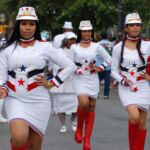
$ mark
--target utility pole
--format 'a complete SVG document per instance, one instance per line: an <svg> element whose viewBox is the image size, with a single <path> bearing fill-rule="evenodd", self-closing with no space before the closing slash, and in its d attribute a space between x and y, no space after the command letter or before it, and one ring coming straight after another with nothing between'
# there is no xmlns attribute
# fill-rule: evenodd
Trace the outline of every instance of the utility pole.
<svg viewBox="0 0 150 150"><path fill-rule="evenodd" d="M117 32L120 33L123 31L124 26L124 22L123 9L123 0L118 0L118 21Z"/></svg>

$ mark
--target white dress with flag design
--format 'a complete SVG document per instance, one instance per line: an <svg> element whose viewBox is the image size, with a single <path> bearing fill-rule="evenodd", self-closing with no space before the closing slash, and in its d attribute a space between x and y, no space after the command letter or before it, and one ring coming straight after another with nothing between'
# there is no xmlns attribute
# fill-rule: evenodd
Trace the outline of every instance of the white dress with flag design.
<svg viewBox="0 0 150 150"><path fill-rule="evenodd" d="M89 47L85 48L81 47L80 44L75 44L71 46L70 51L69 57L76 63L76 65L81 67L82 69L87 68L88 68L89 64L92 63L96 64L96 62L97 56L101 56L104 60L105 62L105 66L110 66L111 61L111 57L110 56L104 48L100 45L96 43L92 42L91 42ZM74 73L73 78L73 85L75 89L76 94L79 95L87 95L92 98L96 99L98 95L99 89L99 82L98 73L96 72L91 72L87 69L85 69L83 73L84 74L78 74Z"/></svg>
<svg viewBox="0 0 150 150"><path fill-rule="evenodd" d="M140 79L140 75L145 69L145 63L144 65L139 57L137 49L131 50L124 46L123 61L120 69L120 65L121 49L122 41L115 46L113 50L112 63L112 76L120 83L123 78L125 77L130 80L132 81L133 85L137 86L138 90L137 92L132 92L130 88L132 87L126 87L120 84L119 85L119 96L124 107L128 107L127 106L132 104L136 105L140 108L147 111L149 110L150 102L150 82L146 81L147 80ZM142 41L141 46L141 51L143 56L145 60L145 62L147 62L147 58L150 54L150 42L146 41Z"/></svg>
<svg viewBox="0 0 150 150"><path fill-rule="evenodd" d="M34 46L30 46L26 48L17 45L15 49L15 42L0 53L0 85L8 84L9 91L8 95L5 101L5 106L8 119L10 121L17 118L25 120L30 126L42 136L44 135L48 122L51 110L51 104L48 90L45 87L37 85L34 79L38 74L44 75L44 67L50 62L56 63L65 69L61 72L56 77L51 80L58 86L75 70L76 70L76 66L67 58L61 54L52 47L51 43L47 42L35 41Z"/></svg>

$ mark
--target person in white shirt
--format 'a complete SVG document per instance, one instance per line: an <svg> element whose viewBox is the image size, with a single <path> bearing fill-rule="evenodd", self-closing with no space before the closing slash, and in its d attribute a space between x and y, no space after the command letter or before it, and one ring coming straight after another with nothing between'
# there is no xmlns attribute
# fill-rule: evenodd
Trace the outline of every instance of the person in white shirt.
<svg viewBox="0 0 150 150"><path fill-rule="evenodd" d="M138 13L131 13L126 16L125 23L125 32L123 41L120 42L116 45L115 46L113 50L112 61L112 75L119 83L119 88L118 88L120 100L128 113L129 117L128 125L129 141L129 149L132 150L144 150L144 145L145 143L147 130L146 129L147 115L150 108L150 87L149 80L150 82L150 77L145 71L150 62L147 62L148 59L150 55L150 42L148 41L144 41L142 38L142 32L141 34L142 26L142 22L140 17Z"/></svg>
<svg viewBox="0 0 150 150"><path fill-rule="evenodd" d="M62 28L63 28L63 33L61 34L56 35L54 38L53 42L53 46L57 49L61 47L63 39L65 38L65 33L69 32L73 32L73 29L72 22L65 21L65 22Z"/></svg>
<svg viewBox="0 0 150 150"><path fill-rule="evenodd" d="M73 131L76 131L76 120L75 122L77 109L78 102L77 97L74 90L72 82L72 76L69 76L65 81L59 88L55 87L50 90L50 91L53 95L53 100L55 103L55 112L57 113L60 120L61 124L60 132L63 133L67 132L66 119L66 114L71 114L71 118L72 128ZM62 43L62 45L60 49L58 50L60 51L65 55L66 55L67 57L70 50L70 46L76 43L77 36L72 32L67 32L65 37ZM62 68L59 66L54 64L53 67L53 75L55 76L64 68Z"/></svg>
<svg viewBox="0 0 150 150"><path fill-rule="evenodd" d="M111 57L103 47L97 43L93 42L94 38L93 34L94 36L93 28L90 21L88 20L84 20L86 21L81 21L79 26L78 43L71 46L70 51L69 57L78 67L77 71L73 74L73 85L75 89L75 91L78 97L79 107L78 105L77 116L77 129L75 135L75 141L78 143L82 143L83 140L83 150L91 150L91 147L90 140L93 128L95 115L96 100L98 95L99 89L99 85L98 72L100 72L104 71L105 67L104 63L96 67L96 61L97 55L102 57L104 60L106 64L110 66L111 61ZM83 129L84 131L84 139L83 136ZM85 126L85 131L84 128L84 124Z"/></svg>
<svg viewBox="0 0 150 150"><path fill-rule="evenodd" d="M72 62L72 61L65 56L54 49L50 42L45 42L41 41L38 18L33 7L21 7L16 18L16 21L13 33L9 40L4 44L0 50L0 99L5 98L5 108L9 123L11 139L11 150L26 150L30 149L35 150L41 150L43 139L45 134L49 119L51 110L51 103L49 95L49 91L46 89L62 84L65 79L76 70L76 66ZM59 65L64 69L55 77L45 85L47 88L43 87L44 69L46 65L51 62Z"/></svg>
<svg viewBox="0 0 150 150"><path fill-rule="evenodd" d="M77 68L73 75L72 76L72 81L75 92L78 98L78 102L77 117L77 129L75 135L75 141L78 143L82 143L82 141L84 141L84 142L83 145L83 150L91 150L91 147L90 140L93 128L94 123L95 113L96 100L98 95L99 89L99 85L98 72L102 72L105 68L105 64L110 66L111 61L111 57L110 56L107 52L102 46L98 44L93 42L94 39L93 28L90 21L86 20L87 21L81 21L79 27L78 43L72 45L69 51L68 57L76 64ZM96 66L96 61L97 55L100 55L104 60L106 62L98 66ZM83 132L84 124L85 124L84 136L84 140L83 140Z"/></svg>

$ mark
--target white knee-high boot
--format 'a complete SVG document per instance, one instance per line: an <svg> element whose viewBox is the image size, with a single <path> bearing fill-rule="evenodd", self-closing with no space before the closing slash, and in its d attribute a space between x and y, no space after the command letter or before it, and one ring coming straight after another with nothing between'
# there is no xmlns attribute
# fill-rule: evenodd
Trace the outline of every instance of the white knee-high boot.
<svg viewBox="0 0 150 150"><path fill-rule="evenodd" d="M3 123L7 122L7 119L3 117L2 112L3 105L4 103L4 99L0 99L0 122Z"/></svg>

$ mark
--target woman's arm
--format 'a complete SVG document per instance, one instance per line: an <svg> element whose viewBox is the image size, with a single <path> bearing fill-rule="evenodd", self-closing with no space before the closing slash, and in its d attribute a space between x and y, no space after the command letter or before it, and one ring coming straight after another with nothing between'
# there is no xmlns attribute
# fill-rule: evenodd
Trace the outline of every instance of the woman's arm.
<svg viewBox="0 0 150 150"><path fill-rule="evenodd" d="M6 84L8 77L8 62L7 57L5 49L4 51L0 52L0 99L6 97L8 94L8 89Z"/></svg>
<svg viewBox="0 0 150 150"><path fill-rule="evenodd" d="M52 49L52 54L54 54L50 56L50 60L62 68L64 69L56 75L52 80L53 83L57 86L58 86L63 83L66 78L70 76L68 75L70 75L76 71L76 67L74 63L66 56L60 52L59 52L54 49Z"/></svg>
<svg viewBox="0 0 150 150"><path fill-rule="evenodd" d="M105 48L100 45L99 44L98 51L98 55L103 58L104 61L107 66L110 66L111 64L111 57L107 51L106 52Z"/></svg>
<svg viewBox="0 0 150 150"><path fill-rule="evenodd" d="M120 63L119 65L120 61L120 49L118 47L114 47L112 55L112 60L111 69L111 73L112 77L118 81L120 84L123 78L120 74Z"/></svg>
<svg viewBox="0 0 150 150"><path fill-rule="evenodd" d="M62 68L64 69L60 72L54 77L50 80L49 87L51 87L53 85L57 86L57 87L61 85L67 77L76 71L76 67L74 63L62 53L54 48L54 47L51 46L53 45L49 45L48 49L50 50L47 53L49 61L55 64L56 64ZM40 83L42 80L42 84L44 82L43 77L39 76L35 79L37 80L38 77L38 81L36 82Z"/></svg>

